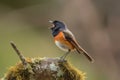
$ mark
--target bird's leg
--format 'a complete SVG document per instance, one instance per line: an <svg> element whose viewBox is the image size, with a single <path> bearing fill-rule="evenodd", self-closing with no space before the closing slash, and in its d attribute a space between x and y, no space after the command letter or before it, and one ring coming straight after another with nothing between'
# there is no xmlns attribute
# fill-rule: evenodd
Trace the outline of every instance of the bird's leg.
<svg viewBox="0 0 120 80"><path fill-rule="evenodd" d="M68 52L67 52L62 56L60 58L61 60L65 60L66 56L70 53L71 50L69 48Z"/></svg>

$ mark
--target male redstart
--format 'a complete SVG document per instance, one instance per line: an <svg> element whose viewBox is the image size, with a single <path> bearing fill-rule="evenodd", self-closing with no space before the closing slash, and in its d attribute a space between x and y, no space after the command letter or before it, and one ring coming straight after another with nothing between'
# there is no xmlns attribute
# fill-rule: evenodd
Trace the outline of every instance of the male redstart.
<svg viewBox="0 0 120 80"><path fill-rule="evenodd" d="M63 22L57 20L53 21L48 21L53 24L53 26L49 28L52 30L52 36L53 34L55 44L62 50L68 52L62 56L62 57L60 58L64 60L68 54L72 51L76 50L77 52L82 54L91 62L93 62L94 61L92 57L79 45L74 36L72 33Z"/></svg>

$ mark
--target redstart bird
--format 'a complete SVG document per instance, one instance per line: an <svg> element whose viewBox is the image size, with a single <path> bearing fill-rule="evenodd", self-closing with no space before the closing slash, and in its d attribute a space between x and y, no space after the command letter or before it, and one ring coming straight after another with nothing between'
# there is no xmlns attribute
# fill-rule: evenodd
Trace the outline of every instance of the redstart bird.
<svg viewBox="0 0 120 80"><path fill-rule="evenodd" d="M76 50L78 53L82 54L91 62L93 62L94 61L92 57L79 45L74 36L72 33L63 22L57 20L53 21L48 21L54 25L51 27L50 28L52 32L52 36L53 34L55 44L62 50L68 52L62 56L61 59L64 60L68 54L72 51Z"/></svg>

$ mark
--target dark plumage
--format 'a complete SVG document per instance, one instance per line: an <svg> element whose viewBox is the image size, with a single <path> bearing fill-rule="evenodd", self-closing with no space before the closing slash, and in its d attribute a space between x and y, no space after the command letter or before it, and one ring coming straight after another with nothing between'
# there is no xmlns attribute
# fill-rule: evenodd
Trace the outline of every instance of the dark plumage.
<svg viewBox="0 0 120 80"><path fill-rule="evenodd" d="M52 22L54 25L54 26L50 28L52 31L52 35L55 36L62 30L66 29L66 26L61 22L56 20Z"/></svg>

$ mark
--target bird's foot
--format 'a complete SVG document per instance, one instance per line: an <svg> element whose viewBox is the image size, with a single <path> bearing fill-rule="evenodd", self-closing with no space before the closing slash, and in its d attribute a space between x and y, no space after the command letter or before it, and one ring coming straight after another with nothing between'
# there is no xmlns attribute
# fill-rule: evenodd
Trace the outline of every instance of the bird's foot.
<svg viewBox="0 0 120 80"><path fill-rule="evenodd" d="M61 56L59 62L66 62L67 60L63 57L65 56Z"/></svg>

